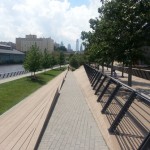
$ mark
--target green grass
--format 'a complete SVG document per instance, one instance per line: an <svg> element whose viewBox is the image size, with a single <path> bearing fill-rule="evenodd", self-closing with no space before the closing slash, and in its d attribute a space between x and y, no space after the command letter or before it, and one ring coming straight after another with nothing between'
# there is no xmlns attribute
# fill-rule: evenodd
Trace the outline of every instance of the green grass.
<svg viewBox="0 0 150 150"><path fill-rule="evenodd" d="M64 70L55 69L53 70L47 71L47 72L36 75L36 79L31 79L31 77L27 77L16 80L9 82L1 84L0 85L0 115L22 100L29 95L45 84L52 79L62 72Z"/></svg>

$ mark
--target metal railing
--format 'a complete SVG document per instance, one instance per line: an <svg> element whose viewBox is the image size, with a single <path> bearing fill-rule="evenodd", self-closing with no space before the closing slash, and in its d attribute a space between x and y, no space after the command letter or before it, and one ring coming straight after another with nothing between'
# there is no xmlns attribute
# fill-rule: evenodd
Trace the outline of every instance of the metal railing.
<svg viewBox="0 0 150 150"><path fill-rule="evenodd" d="M25 74L30 72L28 71L15 71L17 72L12 72L8 73L10 72L6 73L0 73L0 79L8 78L11 77L20 75Z"/></svg>
<svg viewBox="0 0 150 150"><path fill-rule="evenodd" d="M142 78L148 80L150 80L150 71L148 70L139 69L133 68L132 71L132 75ZM115 69L119 71L120 71L124 70L125 71L123 72L128 74L129 72L129 68L128 67L124 67L124 68L118 66L114 66Z"/></svg>
<svg viewBox="0 0 150 150"><path fill-rule="evenodd" d="M98 97L97 102L101 102L102 108L101 112L107 116L110 126L108 130L112 134L118 135L118 140L120 144L122 149L135 149L144 150L150 148L150 98L139 93L135 90L119 81L111 77L104 74L98 70L95 69L87 65L84 65L87 75L95 93Z"/></svg>

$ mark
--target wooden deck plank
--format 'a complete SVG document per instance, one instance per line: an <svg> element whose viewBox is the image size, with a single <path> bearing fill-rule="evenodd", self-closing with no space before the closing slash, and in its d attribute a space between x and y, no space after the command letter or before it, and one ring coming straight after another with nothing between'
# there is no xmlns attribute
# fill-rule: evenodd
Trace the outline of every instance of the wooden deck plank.
<svg viewBox="0 0 150 150"><path fill-rule="evenodd" d="M41 131L43 127L44 122L48 114L50 108L53 101L54 96L57 89L58 87L59 89L66 73L66 71L65 71L62 73L47 84L45 85L29 96L16 105L7 112L0 116L0 148L4 150L17 149L34 149L34 147L36 143Z"/></svg>

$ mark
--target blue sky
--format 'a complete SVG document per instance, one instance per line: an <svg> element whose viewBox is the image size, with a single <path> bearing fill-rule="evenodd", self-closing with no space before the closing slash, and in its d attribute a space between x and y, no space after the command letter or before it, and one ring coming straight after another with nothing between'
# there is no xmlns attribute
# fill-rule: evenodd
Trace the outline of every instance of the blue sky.
<svg viewBox="0 0 150 150"><path fill-rule="evenodd" d="M28 34L35 34L39 37L50 37L56 42L60 44L62 40L66 48L69 43L74 50L75 46L76 39L80 39L81 33L83 31L90 31L89 24L89 19L93 18L98 17L97 9L101 6L99 0L46 0L0 0L0 37L0 41L10 41L15 42L16 37L24 37ZM81 39L80 42L81 44Z"/></svg>
<svg viewBox="0 0 150 150"><path fill-rule="evenodd" d="M74 7L84 5L88 5L90 1L88 0L69 0L69 2L70 2L72 7Z"/></svg>

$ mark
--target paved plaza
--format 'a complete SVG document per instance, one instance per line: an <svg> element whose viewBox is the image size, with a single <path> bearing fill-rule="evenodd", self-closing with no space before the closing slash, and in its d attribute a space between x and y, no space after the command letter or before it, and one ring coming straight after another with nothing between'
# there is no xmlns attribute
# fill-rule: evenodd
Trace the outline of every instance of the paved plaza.
<svg viewBox="0 0 150 150"><path fill-rule="evenodd" d="M139 93L141 93L150 98L150 80L148 80L135 76L132 75L132 88L136 89ZM117 75L117 79L122 82L126 84L127 84L128 80L128 74L126 73L124 73L124 77L122 77L122 72L116 70ZM105 66L104 73L108 75L112 74L111 73L111 69L109 67L107 70ZM101 67L100 70L101 72Z"/></svg>
<svg viewBox="0 0 150 150"><path fill-rule="evenodd" d="M60 93L60 96L56 105L45 132L38 149L41 150L73 150L100 150L100 149L104 150L108 149L104 140L95 121L82 93L80 88L73 73L69 71L66 78L65 82Z"/></svg>

